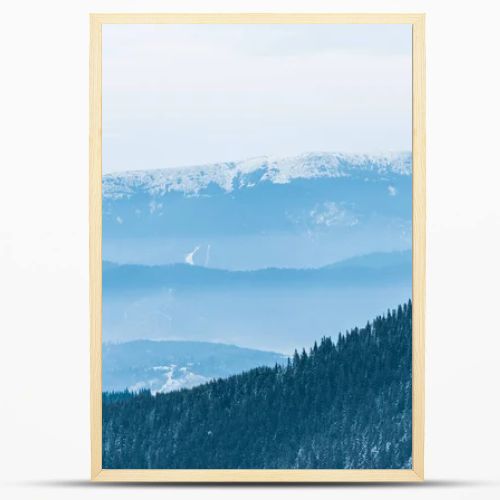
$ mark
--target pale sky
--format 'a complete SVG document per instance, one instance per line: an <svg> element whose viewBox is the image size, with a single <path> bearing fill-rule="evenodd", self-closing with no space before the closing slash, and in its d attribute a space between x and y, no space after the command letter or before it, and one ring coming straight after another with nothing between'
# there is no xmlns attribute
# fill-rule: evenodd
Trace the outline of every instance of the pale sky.
<svg viewBox="0 0 500 500"><path fill-rule="evenodd" d="M285 156L314 151L373 152L411 150L412 63L411 52L411 25L103 25L103 172L184 166L236 160L265 155Z"/></svg>

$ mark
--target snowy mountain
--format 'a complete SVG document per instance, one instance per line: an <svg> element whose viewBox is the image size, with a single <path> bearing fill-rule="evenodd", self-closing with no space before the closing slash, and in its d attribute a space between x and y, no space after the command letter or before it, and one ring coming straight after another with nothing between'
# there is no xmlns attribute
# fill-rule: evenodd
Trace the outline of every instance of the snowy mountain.
<svg viewBox="0 0 500 500"><path fill-rule="evenodd" d="M137 340L131 342L103 344L103 391L112 391L149 389L153 392L169 392L180 389L193 387L217 378L223 378L259 366L273 366L277 363L281 364L287 360L286 356L278 353L243 348L232 345L206 342Z"/></svg>
<svg viewBox="0 0 500 500"><path fill-rule="evenodd" d="M178 168L136 171L103 175L103 199L117 199L130 197L138 190L154 195L162 195L173 190L192 195L201 195L210 185L217 186L226 192L247 187L254 187L257 183L266 182L277 184L286 184L295 179L307 179L327 177L342 177L365 176L371 174L381 175L388 174L411 175L412 167L411 153L405 152L382 155L351 155L340 153L308 153L292 157L280 158L263 156L240 161Z"/></svg>
<svg viewBox="0 0 500 500"><path fill-rule="evenodd" d="M103 258L112 262L158 265L181 263L233 270L245 270L272 267L318 267L359 254L405 250L411 247L411 202L412 182L410 153L383 155L350 155L334 153L311 153L289 158L256 158L244 161L183 168L108 174L103 177Z"/></svg>

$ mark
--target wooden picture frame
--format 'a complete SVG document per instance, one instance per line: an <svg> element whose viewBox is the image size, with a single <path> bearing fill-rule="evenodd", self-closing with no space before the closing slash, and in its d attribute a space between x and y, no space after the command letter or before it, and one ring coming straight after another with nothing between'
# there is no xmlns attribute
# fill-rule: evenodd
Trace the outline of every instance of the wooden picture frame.
<svg viewBox="0 0 500 500"><path fill-rule="evenodd" d="M424 334L425 300L425 79L424 14L186 14L117 14L90 14L90 21L90 347L91 383L91 479L95 481L216 482L376 482L419 481L424 480ZM102 468L102 226L102 63L101 56L102 44L101 31L104 24L180 24L190 24L281 24L325 24L330 23L353 24L410 24L413 29L413 221L413 263L412 412L412 469L398 470L287 470L204 470L111 470Z"/></svg>

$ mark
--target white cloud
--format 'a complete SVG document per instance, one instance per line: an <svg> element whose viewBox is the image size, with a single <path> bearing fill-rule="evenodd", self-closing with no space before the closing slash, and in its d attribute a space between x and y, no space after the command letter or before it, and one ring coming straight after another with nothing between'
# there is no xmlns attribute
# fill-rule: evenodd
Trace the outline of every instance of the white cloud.
<svg viewBox="0 0 500 500"><path fill-rule="evenodd" d="M371 151L404 150L411 148L411 27L354 25L345 26L319 25L286 26L266 25L159 26L149 25L104 25L103 30L103 95L104 171L168 167L238 159L266 154L291 155L314 150Z"/></svg>
<svg viewBox="0 0 500 500"><path fill-rule="evenodd" d="M118 224L122 224L123 223L123 219L119 216L116 217L116 221Z"/></svg>

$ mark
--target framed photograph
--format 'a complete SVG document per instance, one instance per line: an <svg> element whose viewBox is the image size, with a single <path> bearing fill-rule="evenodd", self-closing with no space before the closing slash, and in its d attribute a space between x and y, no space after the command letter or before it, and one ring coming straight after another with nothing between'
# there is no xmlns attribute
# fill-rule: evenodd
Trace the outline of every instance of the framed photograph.
<svg viewBox="0 0 500 500"><path fill-rule="evenodd" d="M98 481L242 482L422 481L424 476L425 119L424 14L93 14L90 18L90 298L91 320L91 478Z"/></svg>

